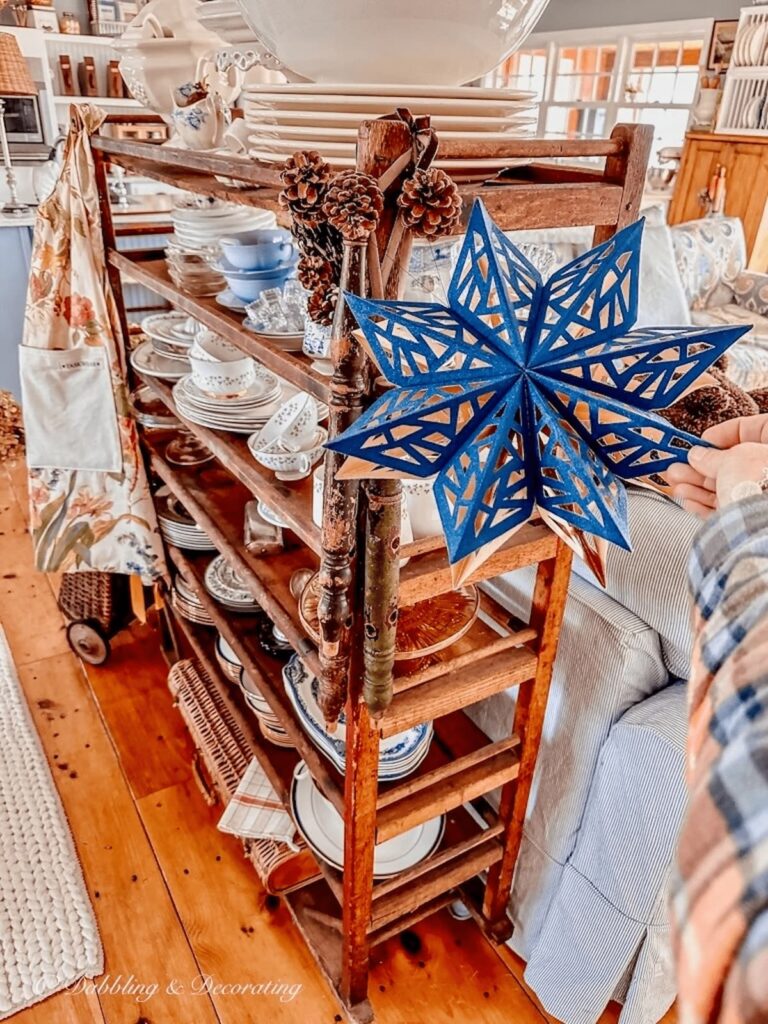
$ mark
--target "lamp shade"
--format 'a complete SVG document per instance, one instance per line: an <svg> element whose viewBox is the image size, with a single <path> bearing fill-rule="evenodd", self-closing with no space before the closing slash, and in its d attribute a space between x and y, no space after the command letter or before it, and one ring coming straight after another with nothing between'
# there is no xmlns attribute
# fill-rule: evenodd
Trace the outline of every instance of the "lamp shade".
<svg viewBox="0 0 768 1024"><path fill-rule="evenodd" d="M0 95L32 96L37 94L37 88L31 76L29 69L20 49L17 39L13 34L0 32Z"/></svg>

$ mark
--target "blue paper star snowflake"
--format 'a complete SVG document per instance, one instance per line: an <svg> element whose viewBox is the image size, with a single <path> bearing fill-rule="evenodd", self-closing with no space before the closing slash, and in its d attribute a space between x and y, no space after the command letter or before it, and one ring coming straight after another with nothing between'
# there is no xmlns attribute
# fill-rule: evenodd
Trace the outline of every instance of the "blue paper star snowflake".
<svg viewBox="0 0 768 1024"><path fill-rule="evenodd" d="M555 273L545 284L534 266L496 226L480 201L476 201L448 293L449 305L371 300L345 295L374 359L393 388L377 399L352 427L327 444L329 448L366 462L346 475L436 476L435 492L451 563L500 544L538 508L570 538L581 530L629 548L625 491L618 477L629 479L659 474L699 441L651 412L671 405L747 328L743 327L630 329L636 321L642 221L635 223Z"/></svg>

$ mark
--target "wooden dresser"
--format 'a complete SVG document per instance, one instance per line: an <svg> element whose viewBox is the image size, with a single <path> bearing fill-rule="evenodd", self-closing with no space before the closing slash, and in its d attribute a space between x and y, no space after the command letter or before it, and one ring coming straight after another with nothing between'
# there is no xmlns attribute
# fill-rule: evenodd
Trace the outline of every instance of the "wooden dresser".
<svg viewBox="0 0 768 1024"><path fill-rule="evenodd" d="M743 222L751 268L763 271L768 270L768 224L765 217L766 201L768 197L768 133L764 136L692 132L687 134L681 165L668 215L669 224L674 224L699 218L705 213L699 199L700 193L706 189L719 163L727 167L727 186L726 215L739 217Z"/></svg>

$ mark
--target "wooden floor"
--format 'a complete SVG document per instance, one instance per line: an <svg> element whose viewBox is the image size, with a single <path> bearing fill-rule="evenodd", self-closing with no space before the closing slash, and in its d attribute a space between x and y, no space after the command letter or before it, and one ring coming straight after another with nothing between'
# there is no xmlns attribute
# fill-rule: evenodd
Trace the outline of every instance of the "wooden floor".
<svg viewBox="0 0 768 1024"><path fill-rule="evenodd" d="M339 1009L279 901L266 895L236 841L214 828L220 809L205 806L190 772L192 747L165 685L167 670L150 629L136 625L114 639L111 661L87 674L69 650L54 595L57 582L33 571L26 529L26 480L22 466L0 471L0 616L72 829L105 949L105 975L86 990L61 993L13 1017L14 1024L245 1024L252 1021L321 1024L342 1020ZM465 1024L536 1024L550 1020L521 982L522 964L505 949L498 952L487 944L473 923L457 923L444 911L376 950L371 996L378 1024ZM261 994L237 992L237 986L258 983L265 987ZM616 1008L608 1008L601 1024L617 1020Z"/></svg>

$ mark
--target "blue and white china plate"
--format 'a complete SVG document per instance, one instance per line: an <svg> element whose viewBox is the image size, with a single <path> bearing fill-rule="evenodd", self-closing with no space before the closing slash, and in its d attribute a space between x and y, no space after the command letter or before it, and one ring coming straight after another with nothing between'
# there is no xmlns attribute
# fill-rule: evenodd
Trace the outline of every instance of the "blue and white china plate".
<svg viewBox="0 0 768 1024"><path fill-rule="evenodd" d="M294 774L290 796L291 812L298 830L312 850L325 861L339 870L343 870L344 822L336 809L319 791L304 764L300 762ZM409 869L432 855L442 841L445 825L445 816L439 816L374 846L374 878L390 877Z"/></svg>
<svg viewBox="0 0 768 1024"><path fill-rule="evenodd" d="M345 721L343 713L339 720L337 730L332 736L327 733L323 724L323 717L317 702L318 681L308 673L298 656L294 656L283 668L283 675L286 691L306 732L315 745L342 771L345 763ZM427 755L433 732L432 723L423 723L382 741L380 748L379 778L390 780L404 777L414 770Z"/></svg>

